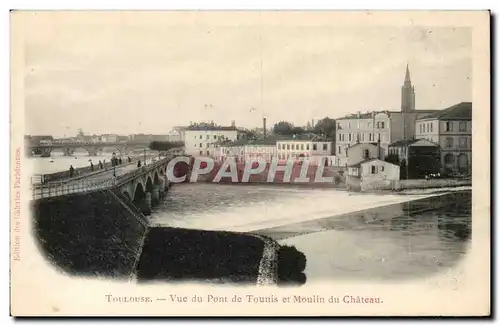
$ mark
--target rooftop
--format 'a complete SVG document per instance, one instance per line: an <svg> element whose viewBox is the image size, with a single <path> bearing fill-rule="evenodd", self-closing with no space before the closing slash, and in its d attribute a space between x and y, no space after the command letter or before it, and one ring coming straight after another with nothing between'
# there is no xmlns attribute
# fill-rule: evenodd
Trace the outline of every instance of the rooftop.
<svg viewBox="0 0 500 326"><path fill-rule="evenodd" d="M472 120L472 102L462 102L442 110L437 111L421 118L419 120L435 119L442 120Z"/></svg>
<svg viewBox="0 0 500 326"><path fill-rule="evenodd" d="M357 167L357 168L361 167L361 165L374 161L381 161L388 164L395 165L397 165L383 160L381 160L377 158L371 158L369 159L364 160L352 165L347 166L350 167Z"/></svg>
<svg viewBox="0 0 500 326"><path fill-rule="evenodd" d="M335 120L341 120L362 119L372 119L374 114L375 115L379 113L385 113L389 115L394 114L402 114L402 112L400 111L378 110L380 111L363 112L358 114L359 113L353 113L337 119ZM438 111L440 110L416 110L415 113L433 113Z"/></svg>

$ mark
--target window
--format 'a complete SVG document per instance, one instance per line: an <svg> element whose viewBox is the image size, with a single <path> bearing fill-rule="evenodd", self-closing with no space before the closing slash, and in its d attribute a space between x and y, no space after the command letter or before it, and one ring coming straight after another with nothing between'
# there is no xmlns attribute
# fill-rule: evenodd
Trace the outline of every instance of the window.
<svg viewBox="0 0 500 326"><path fill-rule="evenodd" d="M291 147L292 150L295 150L295 144L292 144Z"/></svg>
<svg viewBox="0 0 500 326"><path fill-rule="evenodd" d="M430 126L430 132L433 132L433 124L431 121Z"/></svg>
<svg viewBox="0 0 500 326"><path fill-rule="evenodd" d="M290 144L287 144L286 146L287 148L285 149L290 150Z"/></svg>
<svg viewBox="0 0 500 326"><path fill-rule="evenodd" d="M369 151L370 150L366 149L364 151L364 158L367 159L369 158Z"/></svg>
<svg viewBox="0 0 500 326"><path fill-rule="evenodd" d="M342 128L341 124L339 123L338 122L337 129L341 130Z"/></svg>
<svg viewBox="0 0 500 326"><path fill-rule="evenodd" d="M326 144L323 144L323 151L327 151L328 149L328 144L324 143Z"/></svg>
<svg viewBox="0 0 500 326"><path fill-rule="evenodd" d="M209 148L210 144L208 143L206 143L206 147Z"/></svg>
<svg viewBox="0 0 500 326"><path fill-rule="evenodd" d="M351 140L351 133L349 133L349 143Z"/></svg>
<svg viewBox="0 0 500 326"><path fill-rule="evenodd" d="M452 122L446 122L445 125L445 130L446 132L450 132L453 131L453 126Z"/></svg>
<svg viewBox="0 0 500 326"><path fill-rule="evenodd" d="M465 137L461 137L459 140L459 148L467 148L467 138Z"/></svg>
<svg viewBox="0 0 500 326"><path fill-rule="evenodd" d="M448 148L452 148L453 146L453 138L451 137L446 137L445 142L445 147Z"/></svg>
<svg viewBox="0 0 500 326"><path fill-rule="evenodd" d="M376 168L373 164L371 167L371 174L375 174L376 172Z"/></svg>
<svg viewBox="0 0 500 326"><path fill-rule="evenodd" d="M313 144L313 150L316 151L317 149L317 144Z"/></svg>
<svg viewBox="0 0 500 326"><path fill-rule="evenodd" d="M377 128L384 129L384 122L382 121L378 121L377 124Z"/></svg>
<svg viewBox="0 0 500 326"><path fill-rule="evenodd" d="M199 155L203 155L203 151L201 149L199 153L201 154Z"/></svg>
<svg viewBox="0 0 500 326"><path fill-rule="evenodd" d="M200 143L199 145L200 149L202 147L202 143Z"/></svg>
<svg viewBox="0 0 500 326"><path fill-rule="evenodd" d="M304 144L301 144L301 150L304 150Z"/></svg>
<svg viewBox="0 0 500 326"><path fill-rule="evenodd" d="M210 154L210 151L207 151L207 156L211 155Z"/></svg>
<svg viewBox="0 0 500 326"><path fill-rule="evenodd" d="M217 138L217 136L215 134L213 138L214 138L215 141Z"/></svg>
<svg viewBox="0 0 500 326"><path fill-rule="evenodd" d="M310 148L309 144L306 144L306 150L309 150Z"/></svg>
<svg viewBox="0 0 500 326"><path fill-rule="evenodd" d="M384 166L380 166L380 171L383 172L384 170Z"/></svg>
<svg viewBox="0 0 500 326"><path fill-rule="evenodd" d="M338 154L342 153L341 152L341 148L339 145L338 150Z"/></svg>
<svg viewBox="0 0 500 326"><path fill-rule="evenodd" d="M459 130L460 132L464 132L467 131L467 123L462 121L463 122L459 122Z"/></svg>
<svg viewBox="0 0 500 326"><path fill-rule="evenodd" d="M194 147L197 147L196 143L195 145L194 143Z"/></svg>
<svg viewBox="0 0 500 326"><path fill-rule="evenodd" d="M427 128L426 132L429 132L430 130L429 124L426 124L426 130Z"/></svg>

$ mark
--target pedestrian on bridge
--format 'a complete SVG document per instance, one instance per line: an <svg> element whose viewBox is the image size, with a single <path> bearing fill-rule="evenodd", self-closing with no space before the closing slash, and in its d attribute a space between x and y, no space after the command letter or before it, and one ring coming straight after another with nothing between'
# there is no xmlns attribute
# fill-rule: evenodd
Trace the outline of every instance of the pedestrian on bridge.
<svg viewBox="0 0 500 326"><path fill-rule="evenodd" d="M99 164L98 162L99 166L99 169L103 169L103 164L99 159Z"/></svg>
<svg viewBox="0 0 500 326"><path fill-rule="evenodd" d="M69 174L70 172L70 178L72 178L74 174L74 169L72 165L70 165Z"/></svg>
<svg viewBox="0 0 500 326"><path fill-rule="evenodd" d="M138 160L137 167L140 168L141 166L141 160Z"/></svg>
<svg viewBox="0 0 500 326"><path fill-rule="evenodd" d="M118 164L121 165L122 164L122 160L121 156L118 160Z"/></svg>
<svg viewBox="0 0 500 326"><path fill-rule="evenodd" d="M131 159L129 155L128 158L128 163L131 163Z"/></svg>
<svg viewBox="0 0 500 326"><path fill-rule="evenodd" d="M92 162L91 161L90 166L91 172L95 171L94 170L94 166Z"/></svg>

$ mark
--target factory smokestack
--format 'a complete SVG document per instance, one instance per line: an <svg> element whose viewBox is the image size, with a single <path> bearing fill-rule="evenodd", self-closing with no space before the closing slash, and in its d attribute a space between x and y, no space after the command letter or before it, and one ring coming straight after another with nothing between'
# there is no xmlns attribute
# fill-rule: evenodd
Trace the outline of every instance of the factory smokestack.
<svg viewBox="0 0 500 326"><path fill-rule="evenodd" d="M264 139L268 138L267 137L267 130L266 121L266 117L264 117L263 120L263 131Z"/></svg>

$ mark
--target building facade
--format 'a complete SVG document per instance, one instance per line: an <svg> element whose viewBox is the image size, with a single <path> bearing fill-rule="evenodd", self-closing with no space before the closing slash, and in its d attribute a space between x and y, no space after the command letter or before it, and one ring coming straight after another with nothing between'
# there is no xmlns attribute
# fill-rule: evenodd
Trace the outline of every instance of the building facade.
<svg viewBox="0 0 500 326"><path fill-rule="evenodd" d="M462 173L470 173L472 168L472 102L462 102L453 106L418 119L416 123L416 139L425 139L439 145L440 150L441 168L443 173L457 172Z"/></svg>
<svg viewBox="0 0 500 326"><path fill-rule="evenodd" d="M238 131L236 127L227 127L211 125L195 125L186 128L184 132L184 141L186 153L187 155L198 156L215 156L215 149L219 147L222 141L236 141L238 138Z"/></svg>
<svg viewBox="0 0 500 326"><path fill-rule="evenodd" d="M225 144L221 145L215 149L215 159L222 161L228 158L234 158L236 162L244 162L257 159L269 162L277 157L276 153L277 153L276 141L262 139L264 140L239 140L229 144Z"/></svg>
<svg viewBox="0 0 500 326"><path fill-rule="evenodd" d="M309 160L311 164L318 164L322 156L327 158L328 165L332 165L335 161L335 156L333 155L334 147L334 143L327 141L301 140L281 140L276 142L276 148L277 158L280 160L287 160L291 158L295 158L304 157Z"/></svg>
<svg viewBox="0 0 500 326"><path fill-rule="evenodd" d="M396 141L406 139L411 139L415 137L415 123L417 119L437 111L438 110L415 110L415 89L411 82L410 73L407 65L403 86L401 90L401 111L376 111L353 114L337 119L336 149L337 165L342 166L348 165L347 158L347 148L357 143L372 143L380 140L381 152L382 157L387 156L388 149L390 144Z"/></svg>
<svg viewBox="0 0 500 326"><path fill-rule="evenodd" d="M438 145L426 139L412 139L397 141L389 146L389 155L392 163L397 164L401 167L402 179L417 179L426 177L428 175L440 172L440 150Z"/></svg>

